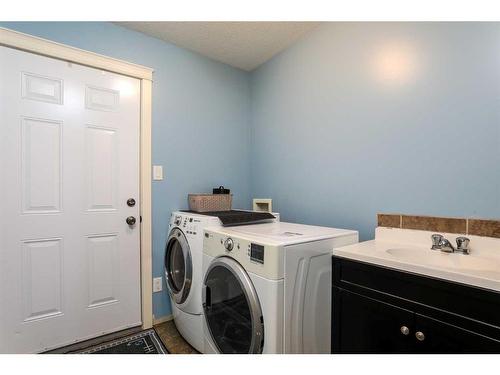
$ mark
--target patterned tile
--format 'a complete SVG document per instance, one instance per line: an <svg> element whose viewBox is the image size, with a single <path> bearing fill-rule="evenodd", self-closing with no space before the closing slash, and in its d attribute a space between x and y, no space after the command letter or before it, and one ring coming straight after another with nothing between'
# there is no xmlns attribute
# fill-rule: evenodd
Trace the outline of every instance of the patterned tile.
<svg viewBox="0 0 500 375"><path fill-rule="evenodd" d="M495 220L473 219L468 219L468 234L473 235L500 238L500 220Z"/></svg>
<svg viewBox="0 0 500 375"><path fill-rule="evenodd" d="M182 337L178 331L173 320L156 325L154 328L160 338L167 349L171 354L199 354L199 352L188 344Z"/></svg>
<svg viewBox="0 0 500 375"><path fill-rule="evenodd" d="M378 226L385 227L400 228L401 222L401 215L397 214L378 214Z"/></svg>
<svg viewBox="0 0 500 375"><path fill-rule="evenodd" d="M431 216L418 216L402 215L402 229L411 229L431 231L440 232L455 233L466 234L466 219L458 218L430 217Z"/></svg>

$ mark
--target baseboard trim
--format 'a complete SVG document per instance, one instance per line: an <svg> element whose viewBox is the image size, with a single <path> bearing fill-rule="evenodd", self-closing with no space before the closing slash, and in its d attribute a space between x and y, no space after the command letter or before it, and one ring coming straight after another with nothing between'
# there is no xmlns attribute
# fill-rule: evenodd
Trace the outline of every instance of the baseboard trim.
<svg viewBox="0 0 500 375"><path fill-rule="evenodd" d="M157 325L165 322L173 320L173 315L172 314L158 318L153 317L153 325Z"/></svg>

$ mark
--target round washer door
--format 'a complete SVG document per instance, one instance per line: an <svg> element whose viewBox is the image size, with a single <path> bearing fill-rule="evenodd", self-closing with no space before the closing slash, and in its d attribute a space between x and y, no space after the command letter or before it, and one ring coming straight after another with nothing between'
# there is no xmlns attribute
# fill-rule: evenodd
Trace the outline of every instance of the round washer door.
<svg viewBox="0 0 500 375"><path fill-rule="evenodd" d="M213 260L206 273L203 288L203 306L204 316L212 341L220 353L247 354L262 353L264 338L264 328L262 312L256 291L250 278L240 264L231 258L222 256Z"/></svg>
<svg viewBox="0 0 500 375"><path fill-rule="evenodd" d="M172 299L174 300L176 304L183 304L186 300L190 292L192 280L192 261L190 249L186 238L183 232L179 228L174 228L170 233L166 244L165 259L164 263L165 267L165 274L167 286Z"/></svg>

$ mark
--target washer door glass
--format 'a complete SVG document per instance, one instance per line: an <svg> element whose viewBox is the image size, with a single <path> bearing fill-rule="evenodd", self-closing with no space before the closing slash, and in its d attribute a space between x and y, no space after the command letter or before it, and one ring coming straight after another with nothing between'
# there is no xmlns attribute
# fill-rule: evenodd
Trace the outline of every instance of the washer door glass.
<svg viewBox="0 0 500 375"><path fill-rule="evenodd" d="M189 293L192 277L192 263L190 251L187 241L182 231L176 228L171 233L167 241L165 256L165 275L169 291L171 296L177 304L182 304L186 299Z"/></svg>
<svg viewBox="0 0 500 375"><path fill-rule="evenodd" d="M208 270L204 281L203 304L205 319L213 342L217 347L220 353L261 353L263 345L263 320L260 305L253 284L245 271L237 262L227 257L222 257L214 260Z"/></svg>
<svg viewBox="0 0 500 375"><path fill-rule="evenodd" d="M184 258L182 246L178 240L173 239L170 247L169 254L169 274L171 281L171 285L174 291L179 292L182 288L184 283L185 275L185 258Z"/></svg>

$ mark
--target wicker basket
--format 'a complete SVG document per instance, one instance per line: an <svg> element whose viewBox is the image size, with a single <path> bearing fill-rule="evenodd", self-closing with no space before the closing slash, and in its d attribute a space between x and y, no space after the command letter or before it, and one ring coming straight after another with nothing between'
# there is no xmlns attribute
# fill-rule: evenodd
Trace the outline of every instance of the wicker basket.
<svg viewBox="0 0 500 375"><path fill-rule="evenodd" d="M232 204L232 194L188 194L188 201L190 210L197 212L220 211L227 211L231 210Z"/></svg>

